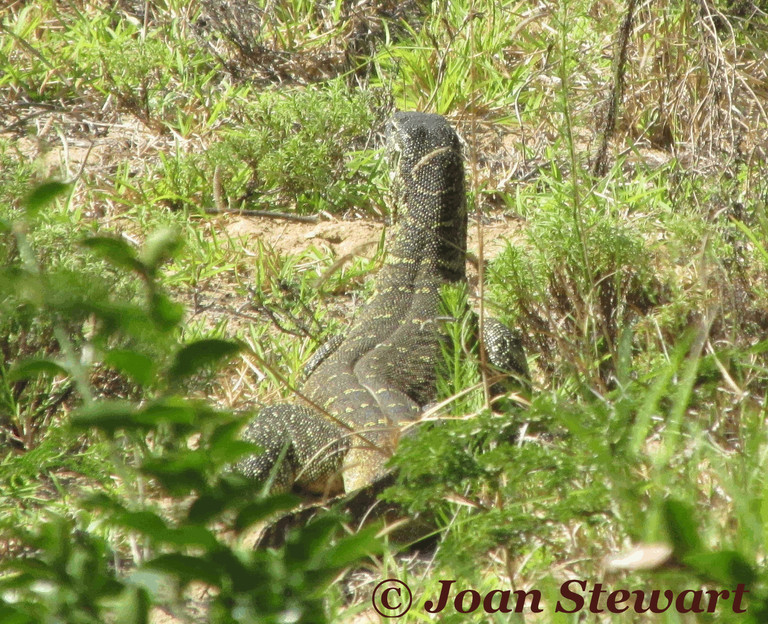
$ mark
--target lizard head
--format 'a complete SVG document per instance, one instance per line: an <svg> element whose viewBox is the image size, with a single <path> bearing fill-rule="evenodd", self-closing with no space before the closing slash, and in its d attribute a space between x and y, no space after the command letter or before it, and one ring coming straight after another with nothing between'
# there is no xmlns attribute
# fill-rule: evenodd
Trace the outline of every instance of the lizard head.
<svg viewBox="0 0 768 624"><path fill-rule="evenodd" d="M401 112L394 115L388 126L387 137L387 153L391 168L393 202L398 220L394 235L395 249L402 243L410 247L405 253L409 256L416 254L422 258L436 263L446 279L452 281L463 279L466 251L467 216L464 183L464 169L460 141L455 131L441 115L413 112ZM400 235L405 229L407 236ZM422 246L414 250L413 245Z"/></svg>

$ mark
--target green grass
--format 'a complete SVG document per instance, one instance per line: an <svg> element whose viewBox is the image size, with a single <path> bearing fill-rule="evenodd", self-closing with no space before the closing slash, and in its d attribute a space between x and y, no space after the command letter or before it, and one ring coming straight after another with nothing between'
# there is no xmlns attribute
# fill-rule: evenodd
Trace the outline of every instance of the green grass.
<svg viewBox="0 0 768 624"><path fill-rule="evenodd" d="M300 621L348 621L370 608L365 592L387 577L409 581L416 606L403 621L425 621L424 602L439 593L439 579L456 579L456 588L540 590L544 614L443 613L443 621L575 622L579 616L554 613L561 583L569 579L646 591L750 588L748 614L734 614L727 600L714 613L586 614L586 622L762 622L768 609L765 401L768 388L768 272L765 157L766 18L749 3L643 5L630 35L623 93L604 177L589 173L604 125L617 34L627 3L555 3L542 10L511 2L389 3L241 3L202 2L79 3L46 1L12 5L0 17L0 354L0 621L127 621L156 602L179 608L173 583L185 584L196 566L221 593L211 603L210 621L277 621L289 611ZM229 228L238 218L205 212L223 206L339 218L352 233L358 218L386 219L388 179L381 148L383 124L394 108L446 114L466 141L472 213L512 222L508 244L485 266L484 307L522 331L534 382L530 402L506 400L486 406L478 357L464 317L445 326L452 339L437 399L446 401L398 450L398 484L386 494L413 515L433 518L439 538L434 558L412 564L398 555L399 546L364 533L345 537L333 513L294 533L284 548L253 554L233 544L221 526L245 527L293 505L292 499L260 496L221 469L247 450L236 438L241 423L261 406L290 396L312 351L343 328L368 295L384 249L338 262L340 252L322 238L294 254L277 246L283 231L303 241L313 227L270 221L259 237L241 238ZM652 570L608 570L604 559L643 543L670 544L675 564ZM370 574L356 598L350 600L341 572L364 565ZM446 314L460 318L466 292L446 293ZM39 550L36 560L17 558L11 537ZM52 178L67 186L39 186Z"/></svg>

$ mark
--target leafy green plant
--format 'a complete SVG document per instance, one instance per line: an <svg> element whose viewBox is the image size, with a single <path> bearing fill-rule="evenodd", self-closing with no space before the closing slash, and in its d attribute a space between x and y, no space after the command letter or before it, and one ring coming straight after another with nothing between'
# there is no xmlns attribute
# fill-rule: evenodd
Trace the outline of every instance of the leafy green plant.
<svg viewBox="0 0 768 624"><path fill-rule="evenodd" d="M251 203L267 206L276 203L294 205L298 213L325 211L341 213L353 207L364 212L371 210L379 193L376 186L367 181L377 162L352 162L347 157L348 153L363 146L378 121L373 111L374 99L371 95L350 91L338 80L322 89L265 91L256 100L237 106L236 113L243 123L225 131L223 140L213 145L203 158L209 172L219 166L227 193L234 200L241 195Z"/></svg>
<svg viewBox="0 0 768 624"><path fill-rule="evenodd" d="M103 236L86 238L82 244L118 269L135 273L145 285L146 299L142 306L90 299L86 293L78 301L97 321L88 343L77 347L81 355L91 349L101 365L115 369L146 390L146 401L97 400L88 379L91 364L78 355L64 324L72 314L72 307L55 308L63 321L53 329L62 352L57 357L18 360L2 377L11 383L44 375L65 375L74 385L83 404L71 415L72 432L95 429L104 440L115 471L125 483L122 495L103 491L79 503L76 517L49 518L25 530L5 523L4 532L32 549L28 556L0 563L0 614L9 621L30 622L53 618L64 622L145 621L153 604L165 604L177 609L184 589L197 580L214 588L216 594L208 606L211 622L228 622L243 618L264 621L327 621L321 594L344 568L377 549L374 527L336 541L341 518L328 513L289 535L284 547L275 551L252 551L229 543L209 527L214 520L229 517L235 529L244 530L279 511L293 508L298 501L290 494L254 499L254 485L225 471L241 455L259 451L254 445L238 440L243 420L180 394L185 380L235 354L239 344L210 338L177 347L167 362L155 362L117 338L144 334L149 328L161 335L178 331L183 310L166 295L159 281L159 267L179 251L181 241L174 231L159 231L138 251L122 240ZM48 289L20 226L14 226L20 259L5 269L2 295L21 297L34 309L43 307ZM84 528L98 524L141 545L135 571L124 578L111 563L122 556L112 540ZM69 187L59 182L38 186L25 202L29 219ZM160 494L193 501L170 518L156 509ZM2 472L16 474L12 461ZM26 286L34 280L33 298Z"/></svg>

